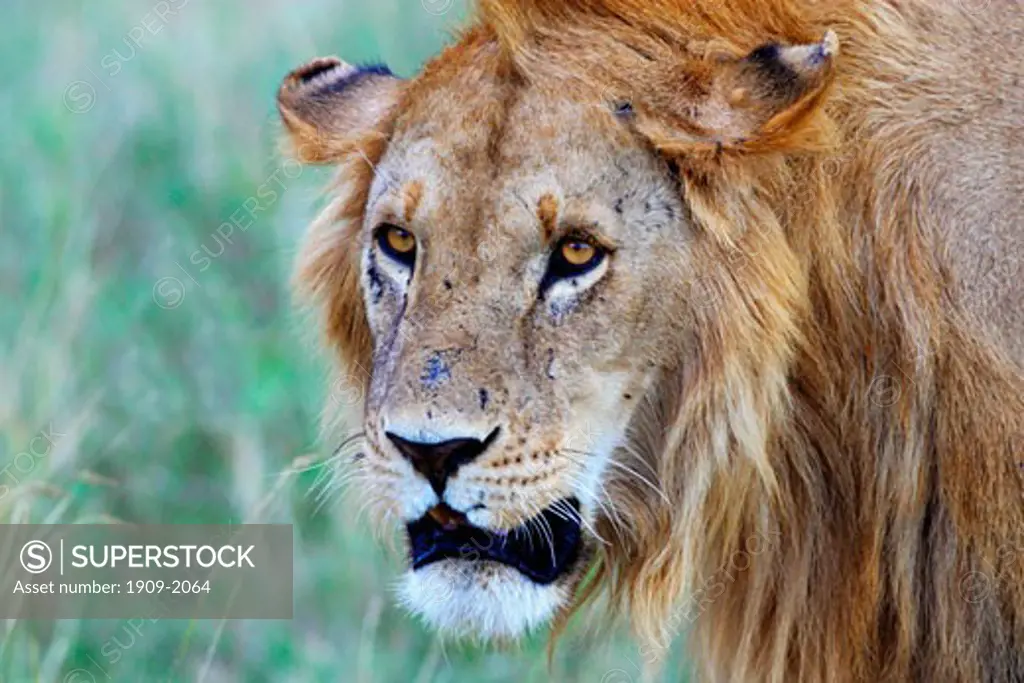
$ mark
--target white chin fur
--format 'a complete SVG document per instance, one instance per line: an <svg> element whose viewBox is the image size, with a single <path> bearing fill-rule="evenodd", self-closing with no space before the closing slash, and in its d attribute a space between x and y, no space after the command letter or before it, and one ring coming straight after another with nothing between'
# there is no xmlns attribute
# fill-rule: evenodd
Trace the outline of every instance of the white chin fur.
<svg viewBox="0 0 1024 683"><path fill-rule="evenodd" d="M483 640L517 638L548 622L567 598L567 589L556 582L545 586L536 584L513 568L493 562L448 559L437 562L415 571L408 570L399 584L399 599L407 609L420 616L433 628L462 637L471 637Z"/></svg>

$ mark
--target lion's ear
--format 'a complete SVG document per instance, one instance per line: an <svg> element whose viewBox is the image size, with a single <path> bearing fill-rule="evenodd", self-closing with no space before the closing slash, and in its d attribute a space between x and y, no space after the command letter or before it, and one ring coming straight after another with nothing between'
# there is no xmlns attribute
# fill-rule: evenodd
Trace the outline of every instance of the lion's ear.
<svg viewBox="0 0 1024 683"><path fill-rule="evenodd" d="M675 93L688 93L675 100L664 92L665 81L658 85L662 92L657 99L657 111L651 114L659 120L648 130L657 146L666 150L708 146L718 150L740 149L750 151L777 149L786 145L815 110L832 79L838 47L837 35L830 30L819 43L785 46L774 43L766 44L739 58L725 58L701 63L700 68L687 74Z"/></svg>
<svg viewBox="0 0 1024 683"><path fill-rule="evenodd" d="M316 59L293 71L286 76L278 91L278 108L295 157L305 163L334 163L358 147L366 137L384 135L391 122L401 93L403 81L395 76L384 66L355 67L333 57Z"/></svg>

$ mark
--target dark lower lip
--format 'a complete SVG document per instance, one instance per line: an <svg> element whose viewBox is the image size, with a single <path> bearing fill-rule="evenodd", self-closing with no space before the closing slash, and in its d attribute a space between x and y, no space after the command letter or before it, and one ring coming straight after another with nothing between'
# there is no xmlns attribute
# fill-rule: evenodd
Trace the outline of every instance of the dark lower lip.
<svg viewBox="0 0 1024 683"><path fill-rule="evenodd" d="M466 561L494 561L514 568L537 584L548 585L571 569L579 556L581 533L578 521L580 503L574 498L570 498L544 510L541 514L521 526L502 534L465 524L449 530L428 515L407 525L412 568L416 570L444 559L460 559ZM566 506L571 507L575 514L568 514L565 510Z"/></svg>

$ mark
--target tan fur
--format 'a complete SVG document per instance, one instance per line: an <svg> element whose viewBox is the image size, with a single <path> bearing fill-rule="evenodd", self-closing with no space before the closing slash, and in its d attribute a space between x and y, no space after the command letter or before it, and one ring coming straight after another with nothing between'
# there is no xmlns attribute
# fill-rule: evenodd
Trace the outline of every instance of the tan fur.
<svg viewBox="0 0 1024 683"><path fill-rule="evenodd" d="M380 507L394 512L414 496L379 434L384 420L438 414L474 430L500 423L510 438L462 483L491 503L487 525L508 529L574 489L590 467L564 450L589 421L622 432L610 466L601 471L603 502L591 509L600 582L627 608L648 662L657 662L674 636L687 630L702 681L1024 681L1024 338L1023 230L1024 8L1013 2L744 0L483 0L475 26L412 81L383 85L372 123L360 122L344 103L312 159L342 160L341 189L306 243L298 281L325 309L328 341L368 391L366 478ZM593 299L557 320L536 308L522 259L540 249L549 227L568 222L605 226L619 248ZM382 174L421 184L412 226L432 252L397 303L368 306L360 289L360 260L374 216L391 215L369 188ZM780 53L797 76L787 87L767 88L743 56L769 41L797 47ZM428 392L419 381L425 357L451 351L451 381ZM485 409L474 408L480 386L494 398ZM620 188L653 188L645 203ZM625 220L615 219L615 200L625 201ZM661 196L678 177L677 196ZM575 587L584 567L565 580Z"/></svg>

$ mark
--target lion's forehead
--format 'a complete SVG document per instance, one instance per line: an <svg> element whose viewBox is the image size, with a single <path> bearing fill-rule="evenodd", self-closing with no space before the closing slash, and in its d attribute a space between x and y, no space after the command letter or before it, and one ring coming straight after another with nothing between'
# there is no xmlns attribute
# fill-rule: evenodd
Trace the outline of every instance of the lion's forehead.
<svg viewBox="0 0 1024 683"><path fill-rule="evenodd" d="M416 173L434 180L437 188L464 200L466 195L490 198L506 196L510 187L529 184L532 179L548 179L568 193L584 191L594 171L622 157L619 163L639 162L645 149L613 114L611 106L599 90L585 91L565 90L553 82L523 83L509 76L498 76L479 64L471 63L414 81L394 129L382 166L394 174Z"/></svg>
<svg viewBox="0 0 1024 683"><path fill-rule="evenodd" d="M543 236L539 226L548 212L552 219L577 221L582 224L604 220L602 227L612 239L626 238L628 223L607 215L629 201L646 202L648 195L664 203L674 198L664 183L664 172L653 155L629 135L628 129L595 102L584 103L553 97L550 92L526 92L512 101L489 102L487 93L476 94L484 102L462 101L446 115L450 120L440 125L435 121L420 122L433 110L425 108L399 125L379 166L371 193L371 214L376 202L391 203L416 230L434 233L435 240L451 242L456 251L476 250L482 240L495 248L534 249ZM495 115L491 107L504 106L504 116Z"/></svg>

